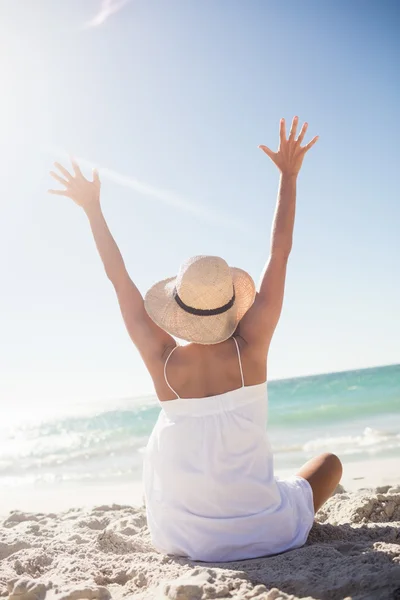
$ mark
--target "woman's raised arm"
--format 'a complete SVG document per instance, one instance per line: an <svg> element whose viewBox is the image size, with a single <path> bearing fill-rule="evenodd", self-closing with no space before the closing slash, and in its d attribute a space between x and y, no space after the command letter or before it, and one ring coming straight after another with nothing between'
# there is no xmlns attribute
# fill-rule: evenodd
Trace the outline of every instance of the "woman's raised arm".
<svg viewBox="0 0 400 600"><path fill-rule="evenodd" d="M153 360L161 357L167 347L175 344L174 339L154 323L145 311L143 297L131 279L127 271L121 254L117 245L110 232L101 209L100 200L100 180L97 170L93 170L93 181L87 180L83 175L77 163L72 161L74 176L59 163L54 163L61 174L51 171L51 176L64 186L65 190L48 190L53 194L67 196L83 209L88 218L95 242L107 276L115 288L124 321L131 338L147 364Z"/></svg>
<svg viewBox="0 0 400 600"><path fill-rule="evenodd" d="M254 303L241 322L240 331L244 339L259 346L263 351L267 352L274 331L279 320L283 302L287 263L291 251L295 214L297 177L302 165L305 154L316 142L319 137L315 137L306 145L301 147L308 125L304 124L297 139L296 134L298 122L298 117L294 117L288 139L286 135L285 119L281 119L280 126L280 143L277 153L264 146L259 146L279 169L281 174L276 207L272 230L270 254L262 275L258 294Z"/></svg>

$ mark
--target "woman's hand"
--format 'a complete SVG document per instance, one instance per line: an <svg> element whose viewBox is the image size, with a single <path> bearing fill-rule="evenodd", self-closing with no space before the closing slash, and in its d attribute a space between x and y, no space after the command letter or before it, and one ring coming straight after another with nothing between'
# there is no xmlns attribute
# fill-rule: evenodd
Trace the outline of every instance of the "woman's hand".
<svg viewBox="0 0 400 600"><path fill-rule="evenodd" d="M297 139L295 139L298 122L297 115L292 122L290 133L288 139L286 136L286 129L285 120L281 118L280 125L280 144L277 153L263 145L259 146L270 158L284 175L296 175L299 173L305 154L318 140L318 136L314 137L309 143L302 147L301 144L307 130L308 124L304 124Z"/></svg>
<svg viewBox="0 0 400 600"><path fill-rule="evenodd" d="M83 175L77 163L72 160L72 164L75 176L71 175L62 165L56 162L55 166L60 172L62 176L51 170L50 175L64 186L66 190L49 190L49 194L62 195L70 198L79 206L83 208L86 212L93 208L100 207L100 181L98 172L95 168L93 171L93 181L87 180Z"/></svg>

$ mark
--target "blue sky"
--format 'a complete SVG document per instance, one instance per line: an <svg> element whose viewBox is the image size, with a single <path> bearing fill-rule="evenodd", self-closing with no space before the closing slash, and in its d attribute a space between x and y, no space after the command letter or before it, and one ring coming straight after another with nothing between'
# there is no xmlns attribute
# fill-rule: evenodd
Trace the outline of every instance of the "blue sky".
<svg viewBox="0 0 400 600"><path fill-rule="evenodd" d="M103 209L134 281L143 292L156 280L173 275L184 258L197 254L217 254L258 278L268 254L270 229L279 175L257 144L277 145L279 118L296 115L309 122L309 134L321 138L307 157L299 180L297 218L283 314L271 349L269 377L277 378L400 362L399 193L398 189L400 84L398 71L400 10L397 2L238 0L140 0L105 2L98 0L21 0L0 3L0 70L3 88L0 97L0 257L3 286L0 298L1 370L0 394L3 399L31 401L128 396L152 391L151 382L123 327L112 289L103 272L83 213L67 199L46 195L52 161L70 152L101 168Z"/></svg>

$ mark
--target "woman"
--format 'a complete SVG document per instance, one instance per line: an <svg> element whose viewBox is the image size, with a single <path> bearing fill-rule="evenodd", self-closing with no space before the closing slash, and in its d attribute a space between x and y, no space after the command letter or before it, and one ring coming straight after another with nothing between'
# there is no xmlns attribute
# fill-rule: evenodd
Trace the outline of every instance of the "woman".
<svg viewBox="0 0 400 600"><path fill-rule="evenodd" d="M182 264L178 276L158 283L149 290L144 299L129 277L119 250L109 231L100 207L100 180L95 170L92 183L84 178L77 164L73 164L74 176L56 162L61 175L51 173L66 189L50 192L71 197L86 213L107 275L114 286L126 326L151 375L162 409L149 441L145 460L144 479L148 522L154 545L163 552L204 561L229 561L278 553L304 545L316 512L332 493L340 481L342 470L340 461L334 454L323 454L309 461L291 478L282 480L274 476L272 454L266 431L267 411L267 358L272 337L281 313L287 264L292 245L297 179L305 154L317 141L317 136L305 146L301 146L308 126L304 124L296 140L298 120L295 116L287 139L284 119L280 124L280 144L277 153L260 146L280 170L280 184L273 226L270 255L257 294L252 279L245 271L229 267L222 258L207 256L194 257ZM184 346L178 346L173 336L191 342Z"/></svg>

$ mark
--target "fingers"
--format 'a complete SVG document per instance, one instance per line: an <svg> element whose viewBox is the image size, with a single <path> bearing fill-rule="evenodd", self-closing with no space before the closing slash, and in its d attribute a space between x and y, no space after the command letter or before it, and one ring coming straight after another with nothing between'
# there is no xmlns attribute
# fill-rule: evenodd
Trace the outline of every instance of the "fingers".
<svg viewBox="0 0 400 600"><path fill-rule="evenodd" d="M267 155L268 156L273 160L275 159L276 153L274 152L266 146L264 145L259 145L258 147L264 151Z"/></svg>
<svg viewBox="0 0 400 600"><path fill-rule="evenodd" d="M73 157L71 157L71 161L75 175L78 177L82 177L83 179L83 175L77 162Z"/></svg>
<svg viewBox="0 0 400 600"><path fill-rule="evenodd" d="M50 171L50 175L59 182L66 187L68 187L69 183L69 181L63 178L53 171Z"/></svg>
<svg viewBox="0 0 400 600"><path fill-rule="evenodd" d="M306 152L318 141L319 137L320 136L316 136L303 148L304 152Z"/></svg>
<svg viewBox="0 0 400 600"><path fill-rule="evenodd" d="M69 197L69 194L67 190L56 190L50 189L49 188L48 193L55 195L60 195Z"/></svg>
<svg viewBox="0 0 400 600"><path fill-rule="evenodd" d="M298 118L296 115L293 119L291 126L289 137L289 141L293 141L295 138L296 132L297 130Z"/></svg>
<svg viewBox="0 0 400 600"><path fill-rule="evenodd" d="M72 176L60 163L56 162L55 161L54 165L65 177L69 182L72 178Z"/></svg>
<svg viewBox="0 0 400 600"><path fill-rule="evenodd" d="M95 185L100 185L100 181L98 169L94 168L92 173L93 175L93 183L97 184Z"/></svg>
<svg viewBox="0 0 400 600"><path fill-rule="evenodd" d="M286 127L285 120L283 117L280 122L280 141L286 141Z"/></svg>
<svg viewBox="0 0 400 600"><path fill-rule="evenodd" d="M303 140L308 127L308 123L306 121L303 126L300 132L299 136L297 140L298 143L301 144Z"/></svg>

